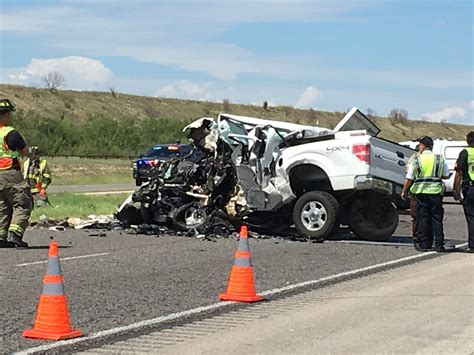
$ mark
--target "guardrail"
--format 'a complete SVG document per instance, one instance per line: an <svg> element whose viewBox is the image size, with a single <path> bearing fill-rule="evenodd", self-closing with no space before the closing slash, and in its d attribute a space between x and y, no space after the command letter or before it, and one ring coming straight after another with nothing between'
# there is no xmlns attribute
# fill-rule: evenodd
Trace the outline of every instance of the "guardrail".
<svg viewBox="0 0 474 355"><path fill-rule="evenodd" d="M71 158L92 159L117 159L130 160L134 160L138 158L138 156L131 155L127 156L122 156L102 155L56 155L42 154L43 157L50 158L64 158L66 159Z"/></svg>

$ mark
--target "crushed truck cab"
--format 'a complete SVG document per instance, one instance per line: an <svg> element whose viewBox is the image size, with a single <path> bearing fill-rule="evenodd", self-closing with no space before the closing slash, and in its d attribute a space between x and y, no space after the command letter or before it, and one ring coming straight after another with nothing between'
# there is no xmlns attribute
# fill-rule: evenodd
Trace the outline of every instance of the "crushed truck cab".
<svg viewBox="0 0 474 355"><path fill-rule="evenodd" d="M133 202L138 206L135 214L137 222L164 224L176 228L203 233L211 230L217 219L225 218L236 226L244 222L254 230L269 234L276 234L293 225L301 236L317 240L329 239L341 225L348 225L357 236L371 240L385 240L392 235L398 224L398 215L395 204L400 204L400 194L405 174L406 164L414 150L377 137L380 130L357 108L352 108L334 129L240 116L222 113L216 118L200 118L184 128L195 150L200 152L201 159L193 161L172 161L163 165L148 185L138 189L129 201L121 206L117 216L130 220L130 214L123 210Z"/></svg>
<svg viewBox="0 0 474 355"><path fill-rule="evenodd" d="M341 223L348 224L354 233L365 239L385 240L392 235L398 223L398 214L393 203L398 202L405 175L406 164L414 150L376 137L380 130L356 108L352 108L334 130L317 127L224 114L219 115L216 125L217 135L233 149L232 158L236 170L238 187L245 195L248 218L252 221L252 214L265 215L269 211L268 218L273 224L294 225L301 235L315 239L324 239L330 237ZM277 212L278 220L272 218L273 212Z"/></svg>

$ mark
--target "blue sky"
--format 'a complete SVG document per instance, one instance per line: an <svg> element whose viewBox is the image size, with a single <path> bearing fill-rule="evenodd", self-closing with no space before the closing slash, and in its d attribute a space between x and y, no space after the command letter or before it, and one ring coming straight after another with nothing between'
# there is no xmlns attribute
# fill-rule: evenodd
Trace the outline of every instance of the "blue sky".
<svg viewBox="0 0 474 355"><path fill-rule="evenodd" d="M291 1L281 0L253 1L65 0L32 1L0 0L0 29L1 33L0 82L42 87L41 76L53 71L61 72L66 78L65 89L108 91L111 87L120 92L143 95L219 101L226 98L232 102L261 104L265 99L272 105L284 105L333 111L344 111L355 105L364 110L370 108L384 116L393 108L406 108L411 118L425 118L430 120L474 124L473 63L474 8L472 0L401 0Z"/></svg>

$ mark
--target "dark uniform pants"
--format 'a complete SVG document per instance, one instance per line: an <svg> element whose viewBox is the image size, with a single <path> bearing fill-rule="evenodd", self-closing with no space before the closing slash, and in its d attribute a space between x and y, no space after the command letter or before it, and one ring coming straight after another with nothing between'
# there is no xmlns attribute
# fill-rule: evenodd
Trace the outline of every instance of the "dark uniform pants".
<svg viewBox="0 0 474 355"><path fill-rule="evenodd" d="M9 231L14 232L21 237L23 234L28 224L32 206L32 199L29 185L18 170L7 170L5 171L0 171L0 238L4 238Z"/></svg>
<svg viewBox="0 0 474 355"><path fill-rule="evenodd" d="M417 220L417 216L416 211L417 207L416 198L415 196L411 196L410 201L410 215L412 219L412 235L413 241L415 246L419 246L419 238L417 232L418 225ZM432 226L433 225L429 224L428 235L428 239L429 243L427 244L431 245L433 242L433 235Z"/></svg>
<svg viewBox="0 0 474 355"><path fill-rule="evenodd" d="M469 248L474 248L474 184L469 187L463 189L463 201L462 201L464 212L466 219L468 227L468 244Z"/></svg>
<svg viewBox="0 0 474 355"><path fill-rule="evenodd" d="M423 249L428 249L432 247L433 240L430 234L430 227L432 230L435 246L436 248L444 246L444 238L443 223L444 211L442 203L442 195L424 194L416 194L416 201L417 235L419 239L419 246Z"/></svg>

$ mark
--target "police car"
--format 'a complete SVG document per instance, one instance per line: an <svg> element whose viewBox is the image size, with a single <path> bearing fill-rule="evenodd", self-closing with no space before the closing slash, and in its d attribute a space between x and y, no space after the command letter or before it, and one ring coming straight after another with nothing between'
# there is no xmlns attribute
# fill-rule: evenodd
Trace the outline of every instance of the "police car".
<svg viewBox="0 0 474 355"><path fill-rule="evenodd" d="M173 158L181 158L189 155L192 151L192 145L188 144L158 144L151 147L148 151L133 162L133 177L135 180L137 186L139 186L150 177L150 174L154 167L158 167L164 162Z"/></svg>

